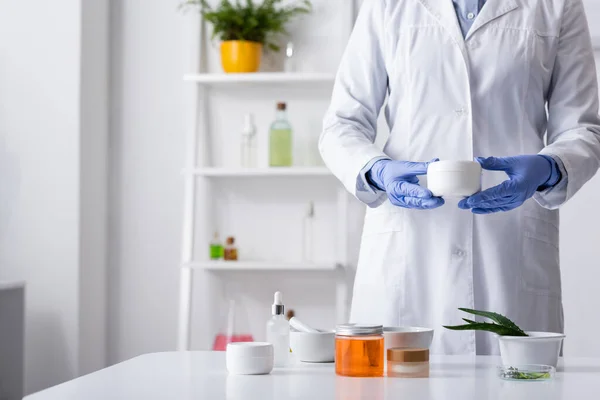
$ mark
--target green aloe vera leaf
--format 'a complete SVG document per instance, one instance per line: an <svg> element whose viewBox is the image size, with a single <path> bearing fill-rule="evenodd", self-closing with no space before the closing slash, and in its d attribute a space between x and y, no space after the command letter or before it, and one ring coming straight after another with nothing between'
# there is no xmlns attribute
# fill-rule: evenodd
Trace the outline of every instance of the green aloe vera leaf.
<svg viewBox="0 0 600 400"><path fill-rule="evenodd" d="M467 322L469 324L474 324L478 322L469 319L463 318L463 321Z"/></svg>
<svg viewBox="0 0 600 400"><path fill-rule="evenodd" d="M502 325L513 330L522 333L519 335L514 336L529 336L525 332L512 321L508 318L500 314L492 312L482 311L464 308L459 308L459 310L475 315L482 316L490 319L498 324Z"/></svg>
<svg viewBox="0 0 600 400"><path fill-rule="evenodd" d="M452 330L475 330L492 332L497 334L501 336L527 336L521 332L505 326L493 323L476 322L464 325L452 326L444 326L444 328Z"/></svg>

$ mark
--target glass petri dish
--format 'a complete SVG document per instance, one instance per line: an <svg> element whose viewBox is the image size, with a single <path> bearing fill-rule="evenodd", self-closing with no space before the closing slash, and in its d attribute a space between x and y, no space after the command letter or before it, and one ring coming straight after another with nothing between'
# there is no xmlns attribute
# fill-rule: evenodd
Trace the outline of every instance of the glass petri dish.
<svg viewBox="0 0 600 400"><path fill-rule="evenodd" d="M556 371L553 366L541 365L519 365L515 366L498 366L497 373L498 377L505 380L522 382L531 381L547 381L553 379Z"/></svg>

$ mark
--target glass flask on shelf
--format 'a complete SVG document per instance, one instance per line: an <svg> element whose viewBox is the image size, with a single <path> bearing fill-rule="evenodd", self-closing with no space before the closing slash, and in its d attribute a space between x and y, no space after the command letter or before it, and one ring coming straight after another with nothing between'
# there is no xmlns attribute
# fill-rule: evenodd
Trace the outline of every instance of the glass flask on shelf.
<svg viewBox="0 0 600 400"><path fill-rule="evenodd" d="M228 343L243 342L253 342L254 340L253 336L250 332L246 312L241 302L235 298L231 298L225 303L227 308L223 310L221 326L220 329L215 337L212 350L215 351L225 351Z"/></svg>

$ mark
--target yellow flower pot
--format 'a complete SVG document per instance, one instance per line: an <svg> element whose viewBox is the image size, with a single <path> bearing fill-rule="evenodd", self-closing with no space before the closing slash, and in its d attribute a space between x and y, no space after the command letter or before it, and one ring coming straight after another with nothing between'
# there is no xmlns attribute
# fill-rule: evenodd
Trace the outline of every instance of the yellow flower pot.
<svg viewBox="0 0 600 400"><path fill-rule="evenodd" d="M223 70L227 73L246 73L257 72L260 66L262 50L262 44L257 42L245 41L225 41L221 43L221 59Z"/></svg>

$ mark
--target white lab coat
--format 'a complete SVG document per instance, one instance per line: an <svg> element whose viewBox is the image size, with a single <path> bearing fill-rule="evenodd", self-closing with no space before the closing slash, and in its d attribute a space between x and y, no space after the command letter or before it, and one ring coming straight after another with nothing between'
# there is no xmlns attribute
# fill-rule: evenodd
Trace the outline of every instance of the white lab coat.
<svg viewBox="0 0 600 400"><path fill-rule="evenodd" d="M492 334L443 330L442 325L461 324L465 315L456 309L460 307L497 311L510 317L525 330L564 331L559 263L559 215L556 209L574 195L598 170L600 157L600 126L596 72L590 36L581 0L488 0L464 40L451 0L365 0L341 63L319 145L323 160L349 191L370 206L366 213L350 319L355 322L379 323L389 326L427 326L436 329L431 352L450 354L497 354L497 342ZM376 157L388 157L396 160L427 161L433 158L470 160L475 156L504 156L543 153L559 159L564 167L562 181L552 189L539 193L515 211L490 215L476 215L458 208L456 201L448 201L443 207L428 211L409 210L391 205L384 193L363 191L362 169ZM391 134L382 152L374 143L378 114L388 96L385 112ZM507 179L504 173L484 172L484 189Z"/></svg>

